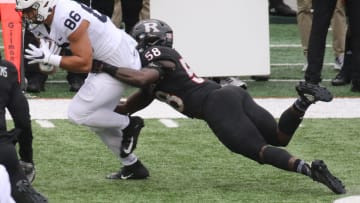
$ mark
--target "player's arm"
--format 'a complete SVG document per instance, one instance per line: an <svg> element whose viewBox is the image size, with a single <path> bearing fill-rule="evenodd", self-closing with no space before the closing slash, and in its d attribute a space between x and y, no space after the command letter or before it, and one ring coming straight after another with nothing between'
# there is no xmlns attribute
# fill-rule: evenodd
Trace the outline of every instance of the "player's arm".
<svg viewBox="0 0 360 203"><path fill-rule="evenodd" d="M136 112L144 108L150 104L154 99L154 98L152 95L148 94L146 90L144 89L140 89L128 97L126 101L122 102L119 103L115 110L115 112L122 114L131 114Z"/></svg>
<svg viewBox="0 0 360 203"><path fill-rule="evenodd" d="M25 58L29 59L29 64L37 63L41 63L57 67L61 67L66 70L73 72L77 72L84 73L90 72L92 65L92 48L88 33L89 22L84 20L83 20L74 32L69 35L68 40L70 44L70 47L72 54L71 56L61 56L57 53L58 47L51 45L55 45L44 39L40 39L40 46L38 47L32 44L29 44L29 49L25 49Z"/></svg>
<svg viewBox="0 0 360 203"><path fill-rule="evenodd" d="M146 67L144 67L139 70L129 69L131 68L117 67L113 66L100 61L94 61L92 72L98 73L101 72L105 72L109 74L115 78L123 82L136 87L140 87L142 88L154 83L160 79L163 75L164 73L164 69L169 68L171 67L166 67L160 62L155 63L151 63ZM175 64L171 63L175 68Z"/></svg>
<svg viewBox="0 0 360 203"><path fill-rule="evenodd" d="M72 55L70 56L62 56L61 62L60 63L60 67L69 71L74 72L90 72L92 65L92 56L93 58L92 52L93 54L91 43L88 34L89 21L83 20L80 25L73 33L69 35L68 39L70 44L70 48Z"/></svg>

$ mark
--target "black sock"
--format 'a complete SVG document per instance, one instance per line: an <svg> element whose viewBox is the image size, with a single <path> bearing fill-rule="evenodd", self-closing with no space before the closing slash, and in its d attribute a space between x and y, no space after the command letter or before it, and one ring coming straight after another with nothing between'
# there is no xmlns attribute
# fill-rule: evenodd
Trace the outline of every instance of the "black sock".
<svg viewBox="0 0 360 203"><path fill-rule="evenodd" d="M312 103L309 103L301 98L300 96L294 103L294 107L298 110L304 112L306 111L311 104Z"/></svg>
<svg viewBox="0 0 360 203"><path fill-rule="evenodd" d="M310 167L305 161L298 159L295 162L294 167L296 170L296 172L300 173L307 176L311 177L311 171Z"/></svg>

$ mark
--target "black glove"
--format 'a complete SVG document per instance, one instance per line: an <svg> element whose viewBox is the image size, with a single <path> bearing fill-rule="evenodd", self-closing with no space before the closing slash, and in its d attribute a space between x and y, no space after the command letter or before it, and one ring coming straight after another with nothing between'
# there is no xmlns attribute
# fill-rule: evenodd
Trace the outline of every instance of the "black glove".
<svg viewBox="0 0 360 203"><path fill-rule="evenodd" d="M104 62L97 60L93 60L93 62L91 72L94 73L99 73L103 72Z"/></svg>

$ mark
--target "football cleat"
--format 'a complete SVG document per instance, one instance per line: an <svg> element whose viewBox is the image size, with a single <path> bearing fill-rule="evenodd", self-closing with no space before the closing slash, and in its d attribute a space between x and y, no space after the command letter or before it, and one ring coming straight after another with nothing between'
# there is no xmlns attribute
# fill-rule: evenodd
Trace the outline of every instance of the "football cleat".
<svg viewBox="0 0 360 203"><path fill-rule="evenodd" d="M27 178L30 182L33 182L34 178L35 180L35 175L36 173L35 168L33 163L25 162L21 160L20 161L20 165L24 172Z"/></svg>
<svg viewBox="0 0 360 203"><path fill-rule="evenodd" d="M319 86L319 85L301 81L297 86L296 84L296 92L297 90L299 96L305 101L310 104L312 104L318 101L330 102L333 98L333 96L331 92L324 87Z"/></svg>
<svg viewBox="0 0 360 203"><path fill-rule="evenodd" d="M141 160L137 160L134 164L127 166L122 167L122 168L119 172L113 173L109 175L106 176L107 179L120 179L124 180L131 179L145 179L149 176L149 172L145 166L139 161Z"/></svg>
<svg viewBox="0 0 360 203"><path fill-rule="evenodd" d="M48 203L48 201L46 197L45 197L34 189L29 181L25 179L21 180L16 183L16 191L13 192L13 196L15 201L17 202L36 203Z"/></svg>
<svg viewBox="0 0 360 203"><path fill-rule="evenodd" d="M311 167L311 176L313 180L321 183L325 185L335 193L338 194L345 194L346 192L345 187L340 180L331 174L327 168L326 164L321 160L316 160L312 162Z"/></svg>
<svg viewBox="0 0 360 203"><path fill-rule="evenodd" d="M141 129L144 127L144 122L142 118L137 116L136 116L128 118L130 119L129 124L123 131L123 137L120 149L120 157L124 158L125 157L126 157L134 151L136 147L138 138L140 134Z"/></svg>

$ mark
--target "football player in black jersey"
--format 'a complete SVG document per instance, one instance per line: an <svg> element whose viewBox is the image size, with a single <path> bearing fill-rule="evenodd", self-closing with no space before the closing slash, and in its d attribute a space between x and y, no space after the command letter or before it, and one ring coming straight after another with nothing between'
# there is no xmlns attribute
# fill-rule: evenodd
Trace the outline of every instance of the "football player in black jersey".
<svg viewBox="0 0 360 203"><path fill-rule="evenodd" d="M4 166L8 174L11 187L11 196L13 200L18 203L46 203L48 202L47 198L34 189L24 172L17 156L15 145L17 137L21 131L16 128L10 131L0 131L0 165ZM0 185L7 184L6 187L8 187L9 182L4 182L0 181ZM2 190L0 195L7 195ZM14 201L8 200L9 203Z"/></svg>
<svg viewBox="0 0 360 203"><path fill-rule="evenodd" d="M18 81L18 75L16 67L10 62L6 60L2 60L0 54L0 131L7 131L6 120L5 121L6 110L7 108L13 119L15 128L21 130L18 138L19 146L19 153L21 161L20 162L26 174L29 179L29 181L33 181L35 175L35 171L33 157L33 152L32 143L33 137L30 116L29 109L29 105L27 100L21 89L20 85Z"/></svg>
<svg viewBox="0 0 360 203"><path fill-rule="evenodd" d="M281 116L278 123L270 113L256 103L246 90L240 87L232 86L223 87L212 81L199 77L194 73L176 50L172 48L173 34L172 29L164 22L154 19L140 21L135 25L131 33L138 42L138 49L141 55L143 67L140 71L121 67L114 67L105 63L94 61L93 72L105 72L130 85L140 87L138 91L128 97L126 102L118 105L116 111L120 113L133 113L147 106L155 99L165 102L188 117L204 120L209 126L220 141L230 150L235 153L240 154L261 164L269 164L277 168L302 174L324 184L336 194L345 194L345 187L340 180L331 174L322 160L315 160L310 165L303 160L295 157L281 147L287 146L296 130L301 122L307 108L312 104L318 101L328 102L332 100L332 94L325 88L300 82L296 87L299 97Z"/></svg>

